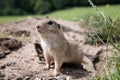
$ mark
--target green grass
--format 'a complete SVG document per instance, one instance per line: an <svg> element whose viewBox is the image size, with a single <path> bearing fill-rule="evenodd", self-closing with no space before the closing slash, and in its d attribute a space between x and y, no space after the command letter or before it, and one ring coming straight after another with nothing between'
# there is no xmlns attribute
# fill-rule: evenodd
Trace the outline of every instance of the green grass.
<svg viewBox="0 0 120 80"><path fill-rule="evenodd" d="M94 9L91 7L76 7L74 8L68 9L56 11L52 13L46 14L49 16L53 18L56 18L68 20L72 20L86 16L86 14L95 13ZM120 11L119 13L120 9L120 5L110 5L110 7L103 6L99 6L98 8L101 12L102 11L107 15L112 17L113 18L120 17Z"/></svg>
<svg viewBox="0 0 120 80"><path fill-rule="evenodd" d="M0 23L12 22L13 21L23 19L27 16L0 16Z"/></svg>
<svg viewBox="0 0 120 80"><path fill-rule="evenodd" d="M111 50L110 54L112 54L112 56L108 56L104 55L106 56L106 59L103 60L105 61L104 68L106 70L102 71L105 73L103 75L99 75L92 80L120 80L120 56L119 52L120 54L120 49L119 42L116 44L114 44L112 39L111 36L113 36L114 32L116 32L116 30L120 31L120 29L116 29L114 28L119 28L119 24L119 20L114 22L110 17L107 16L109 15L106 15L99 10L97 8L93 3L91 0L88 0L91 5L95 10L96 13L96 10L104 22L103 25L104 23L104 28L107 28L105 29L107 30L102 33L106 32L107 34L107 43L104 43L108 49L109 50ZM114 48L110 49L108 47L109 44ZM99 39L101 39L101 41L103 41L98 34L96 34ZM109 51L108 53L105 54L110 55L109 54ZM100 23L99 21L98 25ZM116 34L119 35L119 33ZM114 37L116 35L115 33ZM113 18L115 18L114 16ZM116 25L117 23L118 25ZM109 9L108 10L109 12ZM119 18L120 20L120 17ZM104 37L104 34L103 35Z"/></svg>
<svg viewBox="0 0 120 80"><path fill-rule="evenodd" d="M92 13L91 14L95 12L93 8L89 7L76 7L68 9L60 10L44 15L29 15L32 16L46 16L46 15L52 18L62 19L67 20L75 20L80 18L86 16L86 14ZM101 11L102 11L107 15L112 17L113 18L120 17L120 11L119 13L120 9L120 5L111 5L108 7L107 8L104 4L104 6L100 6L97 8ZM28 16L0 16L0 23L4 23L17 20L20 19L26 18Z"/></svg>

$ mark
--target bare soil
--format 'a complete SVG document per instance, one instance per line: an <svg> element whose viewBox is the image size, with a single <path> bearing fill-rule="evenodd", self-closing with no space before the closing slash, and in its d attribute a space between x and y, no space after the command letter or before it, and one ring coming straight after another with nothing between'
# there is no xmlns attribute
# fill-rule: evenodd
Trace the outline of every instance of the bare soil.
<svg viewBox="0 0 120 80"><path fill-rule="evenodd" d="M88 72L88 71L84 69L82 65L67 64L63 64L62 68L61 69L61 73L60 75L56 77L52 76L53 71L54 67L54 65L53 63L50 69L51 70L44 70L43 68L45 65L45 63L43 55L43 51L40 45L40 42L35 30L35 26L37 22L38 22L43 18L35 18L29 17L29 18L22 20L17 21L4 24L0 24L0 80L70 80L68 79L77 80L85 80L92 79L92 74L94 73ZM105 62L101 59L104 57L105 53L105 48L104 46L90 45L84 44L86 40L85 32L90 30L87 30L82 27L82 21L72 21L56 20L59 24L63 26L63 31L65 36L68 41L73 43L74 42L78 44L79 46L85 53L89 57L90 57L93 62L95 66L96 71L95 75L98 75L102 73L104 69L102 64ZM5 40L8 38L10 40ZM7 44L9 45L4 45ZM11 48L12 46L12 50Z"/></svg>

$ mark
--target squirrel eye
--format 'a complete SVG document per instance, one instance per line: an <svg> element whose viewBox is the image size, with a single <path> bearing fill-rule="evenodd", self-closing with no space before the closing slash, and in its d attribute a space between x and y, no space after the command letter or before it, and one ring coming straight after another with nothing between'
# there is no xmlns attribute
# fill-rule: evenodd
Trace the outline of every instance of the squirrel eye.
<svg viewBox="0 0 120 80"><path fill-rule="evenodd" d="M53 21L49 21L48 24L51 25L53 24Z"/></svg>

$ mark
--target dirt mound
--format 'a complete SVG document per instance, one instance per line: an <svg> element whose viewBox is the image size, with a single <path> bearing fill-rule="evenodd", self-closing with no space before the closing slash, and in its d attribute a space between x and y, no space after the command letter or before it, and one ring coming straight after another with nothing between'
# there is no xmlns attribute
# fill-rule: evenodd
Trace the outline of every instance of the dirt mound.
<svg viewBox="0 0 120 80"><path fill-rule="evenodd" d="M93 73L88 72L80 65L73 65L72 63L72 67L67 64L67 68L64 64L63 67L61 69L61 75L56 77L52 77L51 75L53 71L54 65L52 66L50 70L47 71L43 70L43 68L45 64L43 55L43 51L40 45L40 43L39 39L35 30L35 26L37 22L41 20L41 18L33 18L29 17L29 18L22 20L9 23L3 24L0 25L0 57L4 57L7 53L8 54L5 58L1 58L0 61L0 80L13 80L11 79L20 80L33 80L38 79L43 80L41 79L49 80L47 79L51 80L55 79L62 80L70 79L70 78L78 80L81 79L86 80L91 78L91 74ZM80 22L68 21L60 20L56 20L57 22L63 26L63 31L65 36L68 41L73 43L73 42L77 43L80 47L87 55L91 56L91 58L96 64L95 60L99 58L99 56L96 57L97 54L103 54L103 46L96 46L84 45L85 39L85 33L84 35L85 30L81 27ZM95 71L99 71L98 67L97 70ZM17 50L12 50L12 49L16 49ZM21 45L22 42L22 47ZM11 54L9 54L10 52ZM9 38L6 38L7 37ZM95 66L96 68L96 65Z"/></svg>
<svg viewBox="0 0 120 80"><path fill-rule="evenodd" d="M15 39L7 38L0 38L0 58L3 58L7 56L5 55L9 55L7 54L11 53L11 51L15 50L21 47L22 45L23 44Z"/></svg>

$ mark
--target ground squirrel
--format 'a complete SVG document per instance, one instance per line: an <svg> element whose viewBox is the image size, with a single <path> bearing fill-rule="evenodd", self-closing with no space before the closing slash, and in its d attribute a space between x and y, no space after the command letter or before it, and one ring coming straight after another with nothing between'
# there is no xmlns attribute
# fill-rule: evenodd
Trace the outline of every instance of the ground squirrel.
<svg viewBox="0 0 120 80"><path fill-rule="evenodd" d="M55 64L54 75L58 75L61 67L63 63L68 63L68 62L80 64L87 64L86 67L88 69L91 71L94 71L93 65L91 61L90 62L89 58L86 57L81 50L77 49L77 46L74 45L69 43L65 38L62 32L62 28L61 27L56 21L46 18L47 19L39 20L41 21L37 23L36 26L36 30L37 30L40 37L41 43L41 45L43 49L44 56L46 63L46 69L49 69L50 68L50 64L52 60L53 60Z"/></svg>

